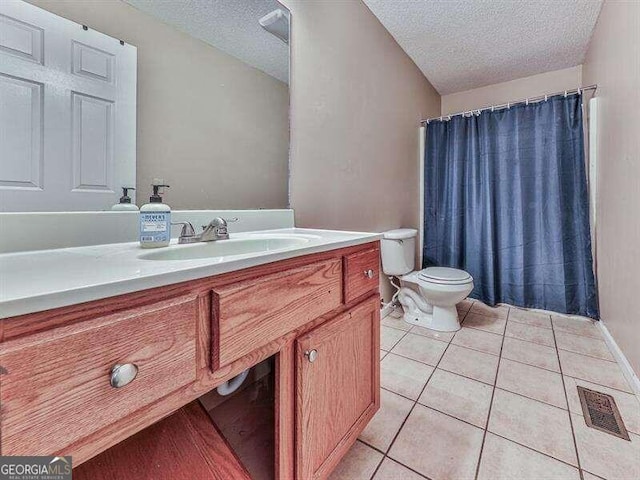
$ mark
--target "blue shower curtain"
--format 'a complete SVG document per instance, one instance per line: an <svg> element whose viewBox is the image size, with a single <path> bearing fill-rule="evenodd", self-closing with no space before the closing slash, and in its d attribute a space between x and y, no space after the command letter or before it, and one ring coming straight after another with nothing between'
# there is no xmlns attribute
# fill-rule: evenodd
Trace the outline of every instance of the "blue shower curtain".
<svg viewBox="0 0 640 480"><path fill-rule="evenodd" d="M456 116L449 120L429 122L426 131L424 209L424 266L439 265L464 269L473 276L475 288L470 296L491 305L501 303L599 318L596 288L592 265L588 195L583 136L582 99L579 95L556 96L538 103L522 104L469 117Z"/></svg>

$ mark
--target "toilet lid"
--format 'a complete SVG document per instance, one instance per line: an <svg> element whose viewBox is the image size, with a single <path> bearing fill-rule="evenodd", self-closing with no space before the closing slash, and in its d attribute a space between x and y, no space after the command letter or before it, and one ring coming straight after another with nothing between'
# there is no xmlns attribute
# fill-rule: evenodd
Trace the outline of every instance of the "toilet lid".
<svg viewBox="0 0 640 480"><path fill-rule="evenodd" d="M447 267L429 267L423 270L418 274L419 279L435 283L446 284L464 284L469 283L473 280L470 274L466 271Z"/></svg>
<svg viewBox="0 0 640 480"><path fill-rule="evenodd" d="M390 230L382 233L385 239L398 240L410 239L416 237L417 233L417 229L405 228Z"/></svg>

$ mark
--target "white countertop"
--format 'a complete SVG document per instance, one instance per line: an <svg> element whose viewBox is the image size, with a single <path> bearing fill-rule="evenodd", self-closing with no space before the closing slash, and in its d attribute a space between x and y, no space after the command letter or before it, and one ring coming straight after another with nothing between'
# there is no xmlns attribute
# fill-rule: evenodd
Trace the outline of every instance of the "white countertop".
<svg viewBox="0 0 640 480"><path fill-rule="evenodd" d="M151 260L139 258L152 252L189 248L194 245L176 245L175 239L169 247L154 249L142 249L137 242L0 254L0 319L104 298L229 272L299 256L362 244L383 238L381 234L371 233L286 228L281 229L231 234L232 239L254 238L261 235L289 236L301 239L298 245L278 250L244 254L184 260Z"/></svg>

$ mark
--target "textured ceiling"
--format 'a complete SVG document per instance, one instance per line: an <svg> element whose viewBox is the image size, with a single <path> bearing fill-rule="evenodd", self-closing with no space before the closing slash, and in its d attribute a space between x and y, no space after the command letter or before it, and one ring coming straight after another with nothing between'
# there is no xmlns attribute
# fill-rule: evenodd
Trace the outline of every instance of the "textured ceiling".
<svg viewBox="0 0 640 480"><path fill-rule="evenodd" d="M134 7L157 18L162 21L229 54L254 67L286 83L289 81L289 46L263 29L258 22L261 17L278 8L285 8L275 0L124 0Z"/></svg>
<svg viewBox="0 0 640 480"><path fill-rule="evenodd" d="M364 2L418 66L441 95L447 94L582 64L601 6L602 0L364 0Z"/></svg>

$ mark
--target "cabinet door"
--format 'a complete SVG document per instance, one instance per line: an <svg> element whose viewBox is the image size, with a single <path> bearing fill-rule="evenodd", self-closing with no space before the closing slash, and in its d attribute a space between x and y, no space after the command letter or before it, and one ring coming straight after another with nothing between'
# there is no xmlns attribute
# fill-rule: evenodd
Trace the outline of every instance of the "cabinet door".
<svg viewBox="0 0 640 480"><path fill-rule="evenodd" d="M296 412L297 476L298 480L326 478L354 442L379 407L379 301L376 295L336 318L320 326L297 340L296 353Z"/></svg>

